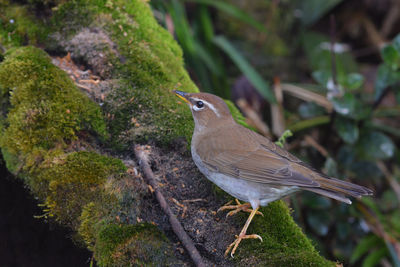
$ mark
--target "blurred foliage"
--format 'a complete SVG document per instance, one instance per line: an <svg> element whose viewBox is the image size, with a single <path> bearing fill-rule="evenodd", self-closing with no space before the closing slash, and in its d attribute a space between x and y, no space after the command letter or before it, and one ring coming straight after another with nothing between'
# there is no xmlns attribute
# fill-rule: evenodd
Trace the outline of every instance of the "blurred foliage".
<svg viewBox="0 0 400 267"><path fill-rule="evenodd" d="M374 189L376 194L374 198L364 198L350 206L310 193L302 193L291 198L295 219L301 224L323 254L351 266L376 266L383 263L387 266L399 266L400 248L400 155L398 148L400 133L400 35L395 26L387 27L400 24L400 16L395 14L389 21L387 10L399 8L393 1L351 1L333 0L326 1L310 0L282 1L198 0L153 0L152 4L154 13L159 20L175 37L183 48L187 68L201 89L229 99L236 79L243 74L261 97L273 103L284 106L285 125L295 134L293 140L312 138L318 145L294 145L293 153L329 175L350 180ZM273 89L280 84L271 80L276 76L287 82L295 83L305 90L316 93L324 97L332 108L328 108L310 97L308 101L286 96L283 102L276 97ZM259 111L269 115L268 106L253 108ZM251 95L250 91L244 91L244 95Z"/></svg>
<svg viewBox="0 0 400 267"><path fill-rule="evenodd" d="M184 1L173 0L169 1L152 1L153 7L160 12L158 16L169 31L175 35L184 52L186 64L194 79L202 90L222 96L226 98L230 98L230 89L226 72L226 65L224 65L224 56L221 51L225 52L242 72L247 76L257 90L270 101L274 102L275 98L268 83L263 78L248 62L244 56L223 36L216 36L209 7L211 7L261 31L266 32L264 26L238 8L226 2L221 2L202 0L190 0ZM185 8L185 2L197 4L193 22L189 20Z"/></svg>

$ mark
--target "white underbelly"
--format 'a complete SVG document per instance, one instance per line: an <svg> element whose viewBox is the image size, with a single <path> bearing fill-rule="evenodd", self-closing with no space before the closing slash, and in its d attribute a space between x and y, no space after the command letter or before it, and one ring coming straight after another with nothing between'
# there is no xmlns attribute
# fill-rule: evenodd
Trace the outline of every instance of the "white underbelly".
<svg viewBox="0 0 400 267"><path fill-rule="evenodd" d="M298 187L294 186L277 186L269 184L263 183L252 182L245 180L236 178L219 173L215 172L211 172L209 169L204 166L200 158L192 147L192 156L194 161L196 165L199 169L208 179L214 183L223 190L234 197L243 201L253 203L251 204L257 203L262 206L266 206L270 202L280 199L294 192L298 191Z"/></svg>

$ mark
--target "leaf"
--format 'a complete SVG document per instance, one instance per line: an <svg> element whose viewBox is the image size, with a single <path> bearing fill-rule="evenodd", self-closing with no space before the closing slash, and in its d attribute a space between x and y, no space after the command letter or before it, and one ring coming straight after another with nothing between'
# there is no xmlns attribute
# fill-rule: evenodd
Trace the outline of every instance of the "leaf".
<svg viewBox="0 0 400 267"><path fill-rule="evenodd" d="M330 10L344 0L327 0L323 1L317 0L308 0L306 1L300 1L301 5L300 4L300 9L302 12L301 20L304 25L309 25L315 22Z"/></svg>
<svg viewBox="0 0 400 267"><path fill-rule="evenodd" d="M387 64L394 70L396 70L398 67L399 62L400 58L400 54L395 48L393 45L387 45L382 49L381 50L381 54L383 61Z"/></svg>
<svg viewBox="0 0 400 267"><path fill-rule="evenodd" d="M380 98L385 88L396 83L396 82L400 81L400 72L396 71L396 72L391 69L391 67L385 64L383 64L378 67L377 76L375 82L375 94L374 99L376 100Z"/></svg>
<svg viewBox="0 0 400 267"><path fill-rule="evenodd" d="M359 134L359 130L355 121L338 116L335 121L335 127L339 135L345 143L353 144L358 140Z"/></svg>
<svg viewBox="0 0 400 267"><path fill-rule="evenodd" d="M382 176L382 173L375 163L370 161L364 160L360 160L362 161L357 161L352 163L348 168L351 172L355 173L356 178L357 177L362 177L362 179L375 179L375 181L379 181Z"/></svg>
<svg viewBox="0 0 400 267"><path fill-rule="evenodd" d="M330 78L331 80L331 73L329 71L325 70L320 70L312 72L312 76L314 79L316 81L323 86L326 87L329 80Z"/></svg>
<svg viewBox="0 0 400 267"><path fill-rule="evenodd" d="M400 34L399 34L393 38L392 43L393 47L400 53Z"/></svg>
<svg viewBox="0 0 400 267"><path fill-rule="evenodd" d="M380 207L383 212L388 212L397 208L399 203L398 203L396 194L394 191L390 190L386 190L383 194L378 200L378 202Z"/></svg>
<svg viewBox="0 0 400 267"><path fill-rule="evenodd" d="M195 41L191 33L190 25L189 25L185 10L183 4L176 0L173 0L171 5L168 6L168 10L174 22L175 32L180 44L187 54L188 53L192 54L195 53L194 43Z"/></svg>
<svg viewBox="0 0 400 267"><path fill-rule="evenodd" d="M348 145L343 145L339 150L337 156L337 161L341 164L346 168L349 169L352 165L354 162L356 157L355 153L354 148Z"/></svg>
<svg viewBox="0 0 400 267"><path fill-rule="evenodd" d="M236 65L244 74L261 95L267 99L270 103L277 103L273 92L268 84L262 77L239 52L225 37L221 36L216 36L214 39L214 43L226 53L232 60Z"/></svg>
<svg viewBox="0 0 400 267"><path fill-rule="evenodd" d="M222 72L218 65L217 65L215 61L212 57L212 55L210 55L206 49L204 49L202 45L198 42L194 42L194 47L198 56L210 70L213 73L218 76L222 74Z"/></svg>
<svg viewBox="0 0 400 267"><path fill-rule="evenodd" d="M332 101L333 106L336 112L345 116L352 114L354 111L356 100L354 95L350 93L345 93L343 97L339 98L333 98Z"/></svg>
<svg viewBox="0 0 400 267"><path fill-rule="evenodd" d="M331 52L329 48L330 44L329 36L314 32L309 31L303 34L301 39L303 47L306 53L307 59L313 71L327 71L332 77L332 57ZM350 52L345 52L341 53L335 53L336 61L336 73L338 78L343 75L347 75L349 73L357 72L358 70L357 64Z"/></svg>
<svg viewBox="0 0 400 267"><path fill-rule="evenodd" d="M393 157L395 150L395 146L391 139L386 135L380 132L374 131L368 131L362 135L358 143L359 153L365 158L374 160L379 159L387 159Z"/></svg>
<svg viewBox="0 0 400 267"><path fill-rule="evenodd" d="M305 102L300 105L298 110L299 114L302 118L306 118L306 119L314 117L324 115L325 113L325 109L320 106L316 104L313 102Z"/></svg>
<svg viewBox="0 0 400 267"><path fill-rule="evenodd" d="M380 261L384 257L389 255L388 251L386 247L381 247L381 248L372 252L367 256L363 262L362 267L373 267L377 265Z"/></svg>
<svg viewBox="0 0 400 267"><path fill-rule="evenodd" d="M353 264L358 260L360 259L362 255L366 254L369 250L378 246L383 245L383 240L378 237L375 235L369 235L365 237L357 244L357 245L354 250L350 259L350 263Z"/></svg>
<svg viewBox="0 0 400 267"><path fill-rule="evenodd" d="M334 177L338 177L339 172L338 174L337 164L334 159L333 159L330 157L328 157L325 162L324 167L324 169L327 175L330 176Z"/></svg>
<svg viewBox="0 0 400 267"><path fill-rule="evenodd" d="M350 90L354 90L360 88L364 81L364 77L361 74L357 73L350 73L350 74L342 76L340 77L345 77L341 79L340 78L338 82L344 87Z"/></svg>
<svg viewBox="0 0 400 267"><path fill-rule="evenodd" d="M222 1L208 0L185 0L188 2L194 2L207 5L212 6L218 10L238 19L245 23L250 25L262 32L267 32L267 30L264 26L264 25L257 21L252 17L235 6L228 3Z"/></svg>

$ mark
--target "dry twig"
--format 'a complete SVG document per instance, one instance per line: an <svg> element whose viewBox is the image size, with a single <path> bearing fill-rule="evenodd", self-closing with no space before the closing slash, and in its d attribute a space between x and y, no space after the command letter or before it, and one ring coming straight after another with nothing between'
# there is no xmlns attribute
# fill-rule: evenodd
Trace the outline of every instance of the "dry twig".
<svg viewBox="0 0 400 267"><path fill-rule="evenodd" d="M187 234L184 229L171 210L165 198L159 189L153 173L148 162L147 154L141 145L136 145L134 151L135 151L135 155L139 162L140 167L141 167L147 182L151 185L155 192L156 197L160 205L163 210L167 215L171 224L173 230L182 243L192 259L196 266L206 266L204 262L194 244L190 238Z"/></svg>
<svg viewBox="0 0 400 267"><path fill-rule="evenodd" d="M279 77L275 77L274 80L274 85L273 87L276 99L277 99L277 103L275 104L271 104L271 111L272 127L272 131L274 135L278 136L282 135L285 130L285 121L283 113L283 105L282 107L283 99L282 87L281 85Z"/></svg>
<svg viewBox="0 0 400 267"><path fill-rule="evenodd" d="M261 117L249 104L244 98L241 98L236 101L236 103L244 114L248 121L247 121L250 125L255 127L262 135L269 137L271 137L268 125L264 123Z"/></svg>

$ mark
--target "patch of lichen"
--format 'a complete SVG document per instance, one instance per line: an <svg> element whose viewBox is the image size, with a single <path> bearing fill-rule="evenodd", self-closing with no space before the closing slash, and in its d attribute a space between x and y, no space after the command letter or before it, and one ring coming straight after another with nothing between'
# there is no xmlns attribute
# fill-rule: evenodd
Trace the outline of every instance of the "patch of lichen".
<svg viewBox="0 0 400 267"><path fill-rule="evenodd" d="M44 183L48 184L45 203L48 208L48 212L50 216L54 216L59 221L76 229L79 224L79 220L83 207L92 202L96 202L104 204L110 202L117 203L116 198L112 195L107 194L104 190L104 183L112 177L116 177L123 174L127 169L120 160L100 155L96 153L82 151L80 152L74 152L59 158L54 158L52 163L41 170L36 183Z"/></svg>
<svg viewBox="0 0 400 267"><path fill-rule="evenodd" d="M5 60L0 65L0 82L3 95L9 94L10 107L5 122L7 124L0 139L0 145L7 148L8 153L29 155L34 151L50 149L57 145L77 139L77 133L84 130L95 132L105 137L105 124L99 107L79 91L64 71L53 65L46 53L39 49L32 47L24 47L15 49L10 49L6 54Z"/></svg>
<svg viewBox="0 0 400 267"><path fill-rule="evenodd" d="M0 0L0 9L1 13L0 20L0 44L5 48L10 48L16 46L31 44L36 44L41 42L45 40L48 33L48 28L42 23L33 16L28 10L28 6L16 5L7 0Z"/></svg>
<svg viewBox="0 0 400 267"><path fill-rule="evenodd" d="M239 259L245 259L247 250L252 251L258 257L254 261L254 265L263 265L263 263L268 262L268 266L335 266L335 264L322 257L315 249L311 242L304 234L301 229L294 221L290 215L290 211L286 204L282 201L271 202L267 207L259 209L265 216L256 216L249 227L248 234L259 234L263 239L263 243L256 240L246 241L242 243L238 251L237 255ZM241 219L246 220L245 216Z"/></svg>
<svg viewBox="0 0 400 267"><path fill-rule="evenodd" d="M156 226L146 223L131 225L109 224L104 224L98 232L97 237L96 244L94 248L94 253L98 263L101 266L142 266L146 265L157 266L167 266L173 264L171 263L178 264L180 263L173 257L171 252L172 248L164 235L160 232Z"/></svg>

